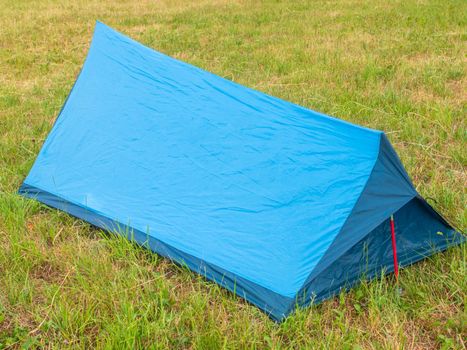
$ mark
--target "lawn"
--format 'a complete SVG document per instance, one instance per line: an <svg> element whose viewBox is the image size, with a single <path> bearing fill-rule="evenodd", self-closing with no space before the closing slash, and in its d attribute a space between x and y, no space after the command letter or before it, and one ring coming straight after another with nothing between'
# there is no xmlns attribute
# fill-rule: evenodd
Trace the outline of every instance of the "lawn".
<svg viewBox="0 0 467 350"><path fill-rule="evenodd" d="M253 306L200 277L121 238L109 236L82 221L15 194L29 170L79 72L91 39L96 18L150 47L234 81L327 114L386 132L421 194L454 225L465 232L467 225L467 78L466 73L467 1L369 1L357 0L272 2L231 1L103 1L69 2L0 0L0 348L95 348L216 349L220 348L431 349L466 349L467 343L467 245L457 247L402 270L397 285L392 275L361 285L321 304L297 311L279 325Z"/></svg>

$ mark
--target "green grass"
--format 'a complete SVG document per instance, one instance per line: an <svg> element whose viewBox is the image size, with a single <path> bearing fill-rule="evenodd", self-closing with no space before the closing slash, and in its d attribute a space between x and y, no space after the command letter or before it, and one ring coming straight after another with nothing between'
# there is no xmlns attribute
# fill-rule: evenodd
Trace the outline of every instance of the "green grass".
<svg viewBox="0 0 467 350"><path fill-rule="evenodd" d="M270 348L389 349L466 348L467 330L466 293L467 289L466 244L400 271L400 294L391 275L358 287L320 305L298 311L278 326L255 307L196 275L138 247L121 238L109 236L83 222L15 194L31 166L80 69L89 46L95 19L101 20L146 45L247 86L362 125L386 131L422 195L430 198L437 209L463 231L467 226L467 124L467 80L466 75L467 1L365 1L361 0L284 2L136 2L109 1L68 2L0 0L0 348L176 348L207 349Z"/></svg>

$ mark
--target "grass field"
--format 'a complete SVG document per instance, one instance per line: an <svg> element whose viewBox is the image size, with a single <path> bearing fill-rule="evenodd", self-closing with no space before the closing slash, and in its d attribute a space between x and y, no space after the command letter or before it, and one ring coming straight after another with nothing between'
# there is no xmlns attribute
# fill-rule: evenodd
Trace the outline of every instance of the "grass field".
<svg viewBox="0 0 467 350"><path fill-rule="evenodd" d="M282 324L276 324L260 311L213 284L122 239L111 237L79 220L16 195L16 191L29 170L84 61L96 18L153 48L237 82L351 122L386 131L421 194L432 199L431 203L462 231L467 228L467 79L466 75L467 1L369 1L357 0L329 1L259 2L199 1L189 2L115 1L58 2L0 0L0 348L138 348L173 349L264 348L394 349L467 348L467 293L466 244L400 271L400 293L391 276L358 287L320 305L296 312Z"/></svg>

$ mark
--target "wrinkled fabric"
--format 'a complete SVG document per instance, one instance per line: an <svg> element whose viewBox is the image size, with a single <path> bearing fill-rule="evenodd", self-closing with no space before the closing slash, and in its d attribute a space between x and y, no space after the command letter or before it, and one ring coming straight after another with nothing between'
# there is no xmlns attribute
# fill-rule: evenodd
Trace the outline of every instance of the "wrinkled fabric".
<svg viewBox="0 0 467 350"><path fill-rule="evenodd" d="M360 210L352 222L352 228L359 236L352 245L371 232L382 220L417 195L396 154L381 132L361 127L336 119L242 86L148 48L98 22L85 64L57 120L22 187L20 193L71 213L105 229L118 230L119 226L137 232L140 243L149 242L151 249L199 272L204 265L205 275L231 290L241 291L240 295L279 319L291 310L298 292L309 282L313 272L326 254L326 267L321 263L322 271L351 247L336 238L351 218L369 183L378 184L377 164L385 179L391 179L391 185L377 195L364 197L364 206L374 209L368 217ZM325 254L336 240L338 249ZM390 150L382 156L380 144ZM384 167L384 161L395 164ZM225 275L227 282L219 282Z"/></svg>

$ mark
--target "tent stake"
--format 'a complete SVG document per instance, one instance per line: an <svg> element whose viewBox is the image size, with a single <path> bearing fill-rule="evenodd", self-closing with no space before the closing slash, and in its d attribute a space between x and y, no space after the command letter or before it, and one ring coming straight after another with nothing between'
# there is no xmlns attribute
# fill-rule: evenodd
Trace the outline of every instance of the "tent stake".
<svg viewBox="0 0 467 350"><path fill-rule="evenodd" d="M397 249L396 245L395 232L394 218L393 215L391 215L390 220L391 234L392 242L393 260L394 268L394 272L396 277L396 281L398 280L398 276L399 272L398 268Z"/></svg>

